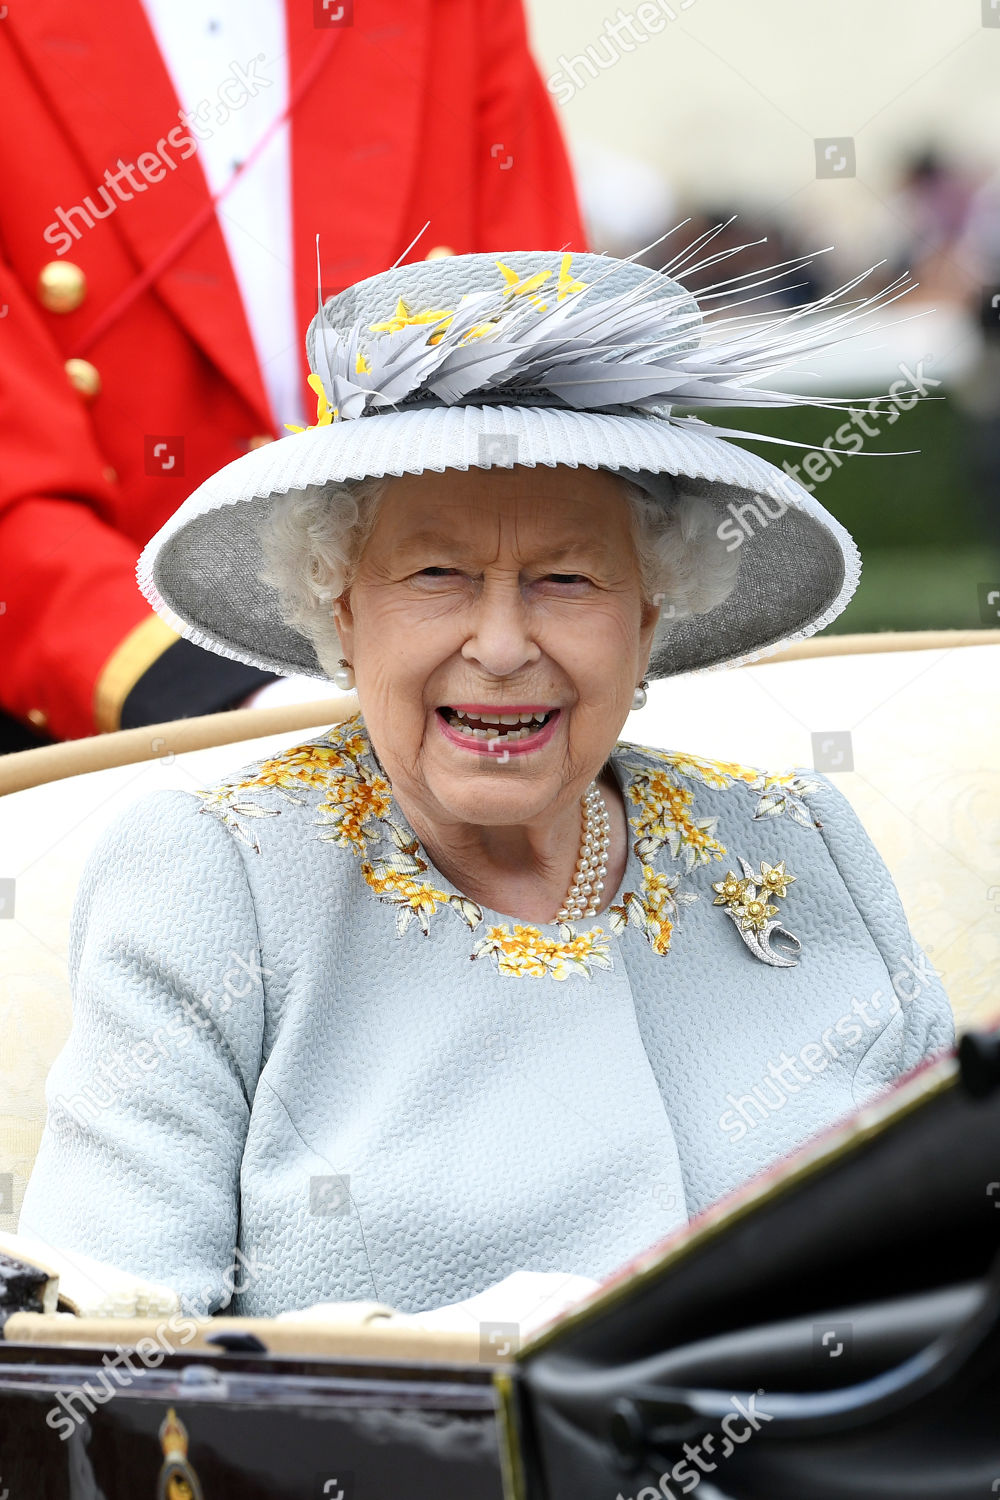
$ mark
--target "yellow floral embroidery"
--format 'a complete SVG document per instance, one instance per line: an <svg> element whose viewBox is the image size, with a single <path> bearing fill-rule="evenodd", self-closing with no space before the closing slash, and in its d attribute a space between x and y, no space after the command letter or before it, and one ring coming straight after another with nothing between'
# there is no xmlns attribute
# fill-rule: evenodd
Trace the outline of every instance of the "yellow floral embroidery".
<svg viewBox="0 0 1000 1500"><path fill-rule="evenodd" d="M331 830L319 836L364 854L368 844L380 837L377 824L387 818L391 808L391 786L382 776L369 774L359 768L357 772L337 772L327 778L327 794L318 809L317 821L328 824Z"/></svg>
<svg viewBox="0 0 1000 1500"><path fill-rule="evenodd" d="M452 906L473 929L482 921L482 912L478 905L467 898L453 896L413 877L382 859L373 864L366 862L361 865L362 873L368 885L381 900L397 907L396 922L397 934L401 937L413 920L417 920L424 935L429 935L429 918L436 913L439 906ZM427 869L427 863L411 855L417 874Z"/></svg>
<svg viewBox="0 0 1000 1500"><path fill-rule="evenodd" d="M644 863L642 867L643 880L641 892L626 891L620 904L611 905L608 914L612 931L621 932L630 924L643 932L654 951L661 956L669 952L675 917L681 904L689 903L697 899L696 894L679 890L679 875L669 876Z"/></svg>
<svg viewBox="0 0 1000 1500"><path fill-rule="evenodd" d="M434 885L417 839L393 817L392 788L375 758L360 714L322 736L256 763L234 779L198 793L204 811L216 815L240 838L260 853L251 821L280 815L271 798L302 806L311 792L322 793L315 809L318 838L351 850L359 858L362 877L377 899L395 910L395 929L401 937L414 922L428 936L432 919L447 908L473 931L483 922L483 910L475 901ZM665 849L687 872L723 857L727 852L716 836L717 817L698 817L694 790L674 778L681 777L724 789L741 781L774 803L757 817L787 811L800 822L814 823L807 809L800 816L794 809L811 785L792 773L770 774L731 763L619 745L635 853L641 864L641 885L607 910L607 926L617 935L629 927L639 930L657 955L669 953L680 907L699 898L680 887L681 873L658 870L653 863ZM600 926L580 933L572 923L559 924L554 937L531 925L502 923L491 927L472 949L471 958L490 957L502 976L566 978L612 968L609 933ZM728 907L745 906L748 923L774 915L769 898L784 895L792 879L781 864L761 863L758 887L752 891L731 872L713 887Z"/></svg>
<svg viewBox="0 0 1000 1500"><path fill-rule="evenodd" d="M544 977L548 975L558 980L565 980L572 973L589 978L594 968L609 969L613 968L607 934L599 928L575 935L571 924L559 924L559 940L547 938L538 927L516 924L511 928L503 924L489 928L485 938L475 945L471 955L474 960L487 954L495 957L499 974L511 977Z"/></svg>
<svg viewBox="0 0 1000 1500"><path fill-rule="evenodd" d="M811 778L799 776L793 772L772 773L738 763L706 759L682 752L670 752L650 749L644 752L667 764L684 777L718 789L727 789L738 781L745 783L760 795L753 815L755 819L788 814L795 822L807 827L822 827L803 800L806 795L819 789L820 783Z"/></svg>
<svg viewBox="0 0 1000 1500"><path fill-rule="evenodd" d="M635 847L636 856L645 861L656 855L666 844L674 858L682 858L687 870L706 863L712 858L721 858L727 851L714 835L718 817L696 818L692 815L694 792L676 785L664 772L641 771L632 778L628 796L640 809L639 815L628 819L638 837Z"/></svg>
<svg viewBox="0 0 1000 1500"><path fill-rule="evenodd" d="M657 751L648 752L663 761L684 776L695 778L706 785L721 789L729 788L737 779L752 784L760 774L758 769L744 766L735 762L713 761L682 752Z"/></svg>
<svg viewBox="0 0 1000 1500"><path fill-rule="evenodd" d="M196 790L195 794L203 800L203 810L213 812L243 840L259 853L259 844L243 825L241 819L276 816L279 810L261 806L252 800L252 793L261 790L271 790L279 793L286 801L300 805L305 799L292 793L294 788L313 788L326 786L332 770L346 763L344 754L329 744L317 743L292 748L279 756L262 760L251 775L209 790Z"/></svg>

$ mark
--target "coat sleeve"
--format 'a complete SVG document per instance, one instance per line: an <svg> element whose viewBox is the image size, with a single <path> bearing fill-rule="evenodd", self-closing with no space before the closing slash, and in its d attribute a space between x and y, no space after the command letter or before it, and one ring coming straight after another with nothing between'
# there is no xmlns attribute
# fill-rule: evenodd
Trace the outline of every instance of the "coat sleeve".
<svg viewBox="0 0 1000 1500"><path fill-rule="evenodd" d="M5 457L0 472L0 710L58 740L225 709L274 676L182 641L151 609L136 586L137 545L110 522L113 495L105 458L80 398L71 387L56 348L44 329L32 300L8 264L0 258L0 446Z"/></svg>
<svg viewBox="0 0 1000 1500"><path fill-rule="evenodd" d="M854 1098L859 1106L871 1100L920 1063L953 1047L955 1036L954 1015L938 974L911 932L893 878L848 799L829 779L810 768L801 768L795 773L819 784L819 790L809 795L808 804L821 825L820 833L851 898L882 957L887 970L886 994L858 997L886 1016L886 1024L858 1062L854 1084Z"/></svg>
<svg viewBox="0 0 1000 1500"><path fill-rule="evenodd" d="M584 251L588 248L569 160L552 99L530 51L522 0L479 0L479 53L478 210L474 244L479 251L528 249Z"/></svg>
<svg viewBox="0 0 1000 1500"><path fill-rule="evenodd" d="M105 830L86 863L71 917L69 964L73 1006L72 1030L46 1082L48 1118L21 1212L18 1232L176 1288L187 1312L216 1312L230 1301L237 1258L241 1161L261 1059L266 971L261 969L255 912L241 853L230 832L188 791L162 791L137 800Z"/></svg>

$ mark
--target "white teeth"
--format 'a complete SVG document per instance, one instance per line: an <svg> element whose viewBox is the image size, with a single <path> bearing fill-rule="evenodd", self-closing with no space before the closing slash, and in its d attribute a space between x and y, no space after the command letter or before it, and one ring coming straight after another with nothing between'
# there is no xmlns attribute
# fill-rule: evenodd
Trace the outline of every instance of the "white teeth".
<svg viewBox="0 0 1000 1500"><path fill-rule="evenodd" d="M464 710L448 709L446 715L451 726L465 737L485 740L491 744L506 744L526 738L540 731L548 712L534 714L503 715L482 712L474 714ZM474 727L470 721L474 721L476 725L489 727Z"/></svg>

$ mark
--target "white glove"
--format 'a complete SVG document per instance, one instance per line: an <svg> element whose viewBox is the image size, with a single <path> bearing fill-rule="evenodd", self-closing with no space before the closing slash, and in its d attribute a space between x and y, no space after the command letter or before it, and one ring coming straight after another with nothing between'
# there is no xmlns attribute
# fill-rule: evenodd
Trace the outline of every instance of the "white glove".
<svg viewBox="0 0 1000 1500"><path fill-rule="evenodd" d="M462 1301L413 1314L395 1314L394 1318L421 1327L455 1330L479 1330L483 1323L508 1323L517 1325L521 1339L526 1339L537 1330L586 1298L601 1284L596 1280L577 1274L520 1271L509 1275L480 1293Z"/></svg>
<svg viewBox="0 0 1000 1500"><path fill-rule="evenodd" d="M517 1324L519 1340L527 1339L537 1330L583 1300L601 1284L597 1281L580 1275L562 1273L540 1273L523 1271L514 1273L468 1299L414 1314L405 1314L378 1303L322 1303L278 1314L276 1321L355 1323L383 1322L389 1326L405 1323L419 1327L481 1334L483 1324Z"/></svg>
<svg viewBox="0 0 1000 1500"><path fill-rule="evenodd" d="M45 1312L56 1312L56 1295L77 1315L83 1317L146 1317L177 1312L181 1306L180 1296L175 1290L164 1284L148 1281L82 1254L49 1245L45 1242L20 1233L6 1232L0 1234L0 1251L49 1272L52 1279L45 1289L43 1308Z"/></svg>

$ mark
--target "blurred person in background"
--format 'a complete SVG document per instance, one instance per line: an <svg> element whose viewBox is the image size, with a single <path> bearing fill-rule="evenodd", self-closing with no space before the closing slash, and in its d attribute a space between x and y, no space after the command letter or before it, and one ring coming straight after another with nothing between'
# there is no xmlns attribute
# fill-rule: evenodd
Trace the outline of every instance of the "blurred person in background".
<svg viewBox="0 0 1000 1500"><path fill-rule="evenodd" d="M284 679L193 645L152 612L135 584L140 548L205 476L241 454L270 442L312 407L300 334L317 308L317 234L324 297L403 260L420 260L522 244L586 248L568 162L551 103L529 51L521 0L425 0L406 8L372 0L354 17L352 0L210 0L109 0L99 8L43 0L11 10L0 31L0 86L9 125L0 160L0 446L0 752L288 697L317 697L317 682Z"/></svg>
<svg viewBox="0 0 1000 1500"><path fill-rule="evenodd" d="M973 196L955 255L968 271L970 288L966 300L978 324L979 340L976 356L954 383L952 394L961 423L961 454L985 538L993 547L1000 548L1000 173L984 181ZM995 623L989 615L982 623Z"/></svg>
<svg viewBox="0 0 1000 1500"><path fill-rule="evenodd" d="M934 302L966 301L971 277L959 249L967 228L977 188L974 172L948 160L931 146L917 151L904 161L900 175L900 185L888 204L899 226L899 241L895 258L895 270L911 269L921 286L923 297Z"/></svg>

